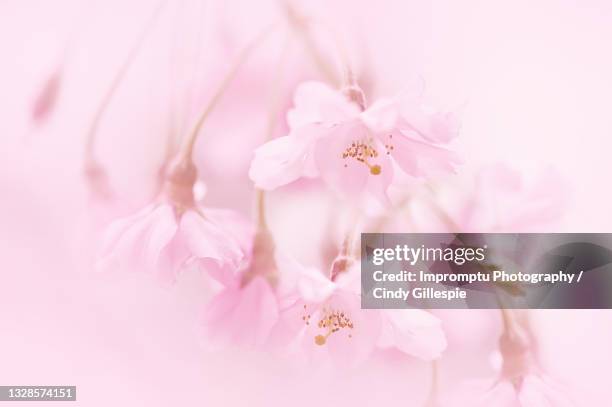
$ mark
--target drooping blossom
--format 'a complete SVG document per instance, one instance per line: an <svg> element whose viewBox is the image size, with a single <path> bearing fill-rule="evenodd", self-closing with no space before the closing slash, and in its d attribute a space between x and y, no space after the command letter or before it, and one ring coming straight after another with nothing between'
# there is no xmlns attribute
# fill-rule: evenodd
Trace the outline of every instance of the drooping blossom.
<svg viewBox="0 0 612 407"><path fill-rule="evenodd" d="M206 306L202 322L207 346L216 348L228 345L257 346L262 346L267 343L273 328L278 322L279 312L283 295L278 288L278 277L283 271L283 263L271 235L267 229L260 229L254 236L245 261L237 271L225 268L218 268L211 275L220 283L221 287Z"/></svg>
<svg viewBox="0 0 612 407"><path fill-rule="evenodd" d="M228 210L208 208L203 207L194 200L193 189L197 176L195 165L189 162L179 161L171 166L167 174L165 187L158 201L146 207L134 215L113 222L106 231L98 263L98 268L123 267L148 270L167 282L173 282L181 270L189 264L195 263L207 270L230 269L238 269L245 256L251 231L247 223L237 214Z"/></svg>
<svg viewBox="0 0 612 407"><path fill-rule="evenodd" d="M548 376L541 374L529 374L522 377L519 388L511 382L506 380L475 381L465 385L461 392L453 396L453 400L443 404L444 406L461 407L487 407L491 406L508 407L575 407L575 405L567 395L562 387Z"/></svg>
<svg viewBox="0 0 612 407"><path fill-rule="evenodd" d="M432 315L422 310L379 310L361 309L359 270L359 264L354 262L345 271L338 273L333 281L318 270L295 264L287 270L294 273L289 282L295 293L297 299L280 310L280 321L274 332L274 339L282 346L288 346L290 351L301 354L314 361L328 361L345 366L357 364L365 360L377 349L395 348L406 354L427 360L438 358L446 346L446 341L439 320Z"/></svg>
<svg viewBox="0 0 612 407"><path fill-rule="evenodd" d="M237 272L218 268L211 275L220 283L221 288L206 306L202 322L207 346L217 348L229 345L238 345L247 347L274 348L282 347L287 344L279 342L277 334L283 310L295 304L300 299L296 286L295 276L300 275L304 267L285 253L277 249L273 237L260 216L260 221L247 255L247 259Z"/></svg>
<svg viewBox="0 0 612 407"><path fill-rule="evenodd" d="M504 233L513 232L536 232L549 229L561 219L569 199L569 194L560 176L552 170L543 171L531 177L525 177L518 171L504 164L494 164L479 168L476 173L462 179L456 185L436 186L433 195L430 186L420 186L411 191L409 209L413 215L411 221L417 229L423 231L491 233L498 232Z"/></svg>
<svg viewBox="0 0 612 407"><path fill-rule="evenodd" d="M502 363L498 377L492 380L477 380L467 381L451 399L447 401L444 405L462 407L466 406L475 407L495 406L508 407L573 407L575 404L565 390L543 370L537 358L537 349L534 335L528 331L527 326L514 313L504 309L504 331L500 338L499 351Z"/></svg>
<svg viewBox="0 0 612 407"><path fill-rule="evenodd" d="M459 161L456 155L444 147L456 136L458 129L456 118L450 113L430 113L422 105L419 97L405 93L397 97L379 100L366 109L364 95L356 85L337 91L320 82L306 82L297 88L294 100L294 108L288 112L289 134L266 143L257 149L249 171L250 176L258 188L270 190L294 181L301 177L321 177L331 188L352 199L367 195L373 196L384 204L388 204L387 189L393 180L395 166L411 176L422 177L435 173L452 171Z"/></svg>
<svg viewBox="0 0 612 407"><path fill-rule="evenodd" d="M560 218L567 201L565 190L558 176L551 172L545 172L531 180L526 179L518 172L506 166L498 164L485 167L479 171L476 177L474 193L469 196L458 215L458 223L464 232L521 232L538 231Z"/></svg>
<svg viewBox="0 0 612 407"><path fill-rule="evenodd" d="M260 233L254 239L250 263L239 272L213 274L223 286L207 306L204 314L203 323L207 344L217 348L228 343L269 348L302 360L326 362L347 366L362 362L377 348L396 348L405 353L424 359L437 358L447 345L439 321L429 313L419 310L361 310L358 275L354 261L349 264L350 271L339 273L335 282L315 268L304 266L289 256L276 250L268 232Z"/></svg>

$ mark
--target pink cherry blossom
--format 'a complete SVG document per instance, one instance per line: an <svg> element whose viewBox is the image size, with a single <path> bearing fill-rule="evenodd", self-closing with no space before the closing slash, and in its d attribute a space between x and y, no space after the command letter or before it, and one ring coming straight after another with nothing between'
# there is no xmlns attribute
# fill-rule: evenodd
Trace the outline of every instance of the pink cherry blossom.
<svg viewBox="0 0 612 407"><path fill-rule="evenodd" d="M412 191L413 200L410 206L415 215L410 221L421 231L467 232L481 233L486 232L535 232L548 230L561 220L569 199L567 188L558 174L551 170L542 171L537 175L526 176L504 164L486 165L456 185L439 186L433 194L430 186L419 186Z"/></svg>
<svg viewBox="0 0 612 407"><path fill-rule="evenodd" d="M272 140L257 149L248 174L259 188L270 190L304 177L321 177L331 188L352 199L368 194L388 204L387 189L393 180L395 167L412 176L419 177L428 176L438 172L450 172L460 160L444 146L456 136L458 127L454 116L449 113L430 113L423 108L419 98L406 93L397 97L379 100L365 110L363 96L358 88L350 87L343 92L337 91L320 82L306 82L299 86L294 97L294 108L288 112L287 118L290 129L289 135Z"/></svg>
<svg viewBox="0 0 612 407"><path fill-rule="evenodd" d="M222 286L206 306L202 322L207 346L217 348L229 345L240 345L248 347L267 345L273 329L279 321L280 310L285 301L294 301L291 290L286 290L285 285L279 286L279 276L285 275L287 265L291 266L282 253L277 252L272 237L267 229L261 229L256 233L248 250L246 260L239 268L217 267L211 274Z"/></svg>
<svg viewBox="0 0 612 407"><path fill-rule="evenodd" d="M486 232L519 232L538 231L556 221L561 217L567 200L559 176L551 172L546 172L528 182L517 172L506 166L497 164L483 168L476 176L475 192L469 197L459 215L459 223L463 231Z"/></svg>
<svg viewBox="0 0 612 407"><path fill-rule="evenodd" d="M537 357L537 343L527 321L527 315L518 311L502 310L502 314L504 321L504 329L499 342L499 352L502 360L501 369L498 376L495 380L470 380L460 387L452 402L447 405L454 406L470 406L478 407L493 406L516 407L539 407L543 406L558 407L571 407L575 405L565 390L544 372Z"/></svg>
<svg viewBox="0 0 612 407"><path fill-rule="evenodd" d="M278 300L272 287L265 278L257 276L245 286L241 286L238 279L233 280L236 284L226 285L211 301L206 308L203 321L207 345L215 347L219 347L229 344L239 344L249 346L263 346L267 341L271 331L277 322L279 313Z"/></svg>
<svg viewBox="0 0 612 407"><path fill-rule="evenodd" d="M447 344L438 320L430 314L419 310L362 310L360 304L358 273L356 269L340 274L336 281L331 281L317 269L304 266L290 257L275 250L271 240L255 238L250 264L237 273L221 273L217 275L222 287L206 307L203 322L207 345L217 348L229 343L270 348L298 359L332 363L346 366L358 364L366 359L378 348L396 348L405 353L424 359L432 359L438 357Z"/></svg>
<svg viewBox="0 0 612 407"><path fill-rule="evenodd" d="M439 320L432 315L422 310L377 310L361 309L359 265L355 264L332 281L316 269L295 265L288 270L294 273L290 283L299 298L281 310L280 321L275 332L277 340L292 348L295 353L304 355L314 361L329 361L342 365L355 365L367 359L375 349L395 348L409 355L428 360L439 357L446 346L446 341Z"/></svg>
<svg viewBox="0 0 612 407"><path fill-rule="evenodd" d="M143 269L154 273L164 281L173 282L181 270L187 265L194 262L200 266L212 270L238 268L243 260L251 232L247 223L238 215L229 210L206 208L201 206L193 200L193 186L196 180L195 167L179 165L169 172L166 187L158 202L151 204L135 214L111 223L106 231L97 265L99 269L120 268Z"/></svg>
<svg viewBox="0 0 612 407"><path fill-rule="evenodd" d="M461 407L486 407L490 406L509 407L572 407L576 406L560 385L544 374L528 374L522 377L519 385L507 380L477 380L466 383L458 393L453 395L453 399L443 403L444 406Z"/></svg>

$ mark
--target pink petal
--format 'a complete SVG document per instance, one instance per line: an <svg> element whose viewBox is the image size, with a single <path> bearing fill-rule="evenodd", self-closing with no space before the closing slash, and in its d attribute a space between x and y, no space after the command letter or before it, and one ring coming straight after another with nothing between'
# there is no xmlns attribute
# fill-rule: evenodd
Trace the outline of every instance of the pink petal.
<svg viewBox="0 0 612 407"><path fill-rule="evenodd" d="M403 309L399 310L381 310L384 326L379 345L384 348L395 347L403 352L425 360L429 360L438 358L446 347L446 339L439 320L428 312L422 310L412 309Z"/></svg>
<svg viewBox="0 0 612 407"><path fill-rule="evenodd" d="M103 258L111 254L125 234L131 229L135 230L139 225L143 230L146 226L146 217L155 209L155 205L150 205L133 215L118 219L110 223L105 230L102 238L102 242L99 254L98 255Z"/></svg>
<svg viewBox="0 0 612 407"><path fill-rule="evenodd" d="M300 298L307 302L321 302L327 299L333 292L336 288L336 285L318 269L311 267L305 267L290 257L285 255L279 254L277 250L276 261L279 272L282 277L281 282L283 292L290 292L294 289L300 296Z"/></svg>
<svg viewBox="0 0 612 407"><path fill-rule="evenodd" d="M542 406L559 407L574 407L575 405L562 389L549 379L533 375L527 375L524 379L521 389L518 396L522 407L538 407Z"/></svg>
<svg viewBox="0 0 612 407"><path fill-rule="evenodd" d="M537 178L533 183L525 184L519 173L503 165L492 165L484 168L479 172L476 182L476 190L472 199L465 206L461 214L463 227L469 231L537 231L547 227L552 221L556 220L561 216L567 197L564 193L564 189L557 174L548 172Z"/></svg>
<svg viewBox="0 0 612 407"><path fill-rule="evenodd" d="M254 229L253 224L241 214L233 210L214 208L204 208L203 210L207 219L233 236L238 243L243 253L250 253L253 241Z"/></svg>
<svg viewBox="0 0 612 407"><path fill-rule="evenodd" d="M157 271L157 276L162 284L172 284L176 282L178 276L186 265L191 256L191 253L183 240L176 236L176 238L172 239L160 254L156 265Z"/></svg>
<svg viewBox="0 0 612 407"><path fill-rule="evenodd" d="M278 319L279 312L275 295L270 286L264 278L256 277L245 287L234 287L225 289L214 298L208 306L204 316L203 324L207 334L206 338L218 344L225 342L239 343L252 346L264 344L269 337L271 331Z"/></svg>
<svg viewBox="0 0 612 407"><path fill-rule="evenodd" d="M237 212L230 210L211 208L203 208L207 220L217 225L220 229L224 230L234 238L242 253L242 256L239 264L231 263L226 263L220 264L216 261L208 258L201 258L197 260L202 270L206 270L209 276L213 278L225 286L229 286L239 284L238 277L240 272L249 264L249 255L252 249L254 232L252 224Z"/></svg>
<svg viewBox="0 0 612 407"><path fill-rule="evenodd" d="M395 99L379 99L360 115L361 119L373 133L388 132L394 130L397 126L399 115L397 103Z"/></svg>
<svg viewBox="0 0 612 407"><path fill-rule="evenodd" d="M145 237L143 253L146 267L152 270L157 266L158 260L162 251L175 235L178 227L175 218L174 211L170 205L161 205L150 215L150 227L148 233Z"/></svg>
<svg viewBox="0 0 612 407"><path fill-rule="evenodd" d="M381 324L380 313L376 310L367 310L361 309L360 297L351 293L345 292L337 292L326 305L334 309L343 310L351 319L354 325L353 329L339 331L329 336L326 346L328 346L329 355L334 362L342 366L353 366L363 362L369 357L375 348L376 344L381 332Z"/></svg>
<svg viewBox="0 0 612 407"><path fill-rule="evenodd" d="M508 382L504 381L500 382L486 379L469 379L462 382L444 404L450 407L490 407L494 406L507 407L520 407L514 387Z"/></svg>
<svg viewBox="0 0 612 407"><path fill-rule="evenodd" d="M383 170L377 175L369 175L367 179L366 188L368 195L373 197L384 206L387 207L391 205L391 203L387 193L387 190L393 181L395 171L392 163L389 157L383 154L376 162ZM377 143L379 151L384 151L384 148Z"/></svg>
<svg viewBox="0 0 612 407"><path fill-rule="evenodd" d="M302 84L297 88L294 98L294 108L287 113L287 120L291 129L295 129L301 126L314 123L331 124L335 124L349 119L355 117L359 114L359 108L356 104L352 103L340 92L335 90L321 82L310 81Z"/></svg>
<svg viewBox="0 0 612 407"><path fill-rule="evenodd" d="M398 111L399 115L398 120L398 125L401 131L415 131L423 140L438 144L443 143L448 143L458 135L460 124L457 116L453 113L434 110L424 105L423 100L422 93L408 92L404 92L396 98Z"/></svg>
<svg viewBox="0 0 612 407"><path fill-rule="evenodd" d="M206 214L205 209L203 216L192 210L188 210L182 215L179 228L180 237L183 239L193 257L197 259L212 259L221 267L227 264L237 266L243 258L244 254L240 248L240 244L232 234L214 222L205 218Z"/></svg>
<svg viewBox="0 0 612 407"><path fill-rule="evenodd" d="M226 287L240 286L241 272L245 270L243 266L236 266L230 263L226 263L219 265L216 261L206 258L204 259L198 259L197 262L200 268L201 269L206 271L207 275Z"/></svg>
<svg viewBox="0 0 612 407"><path fill-rule="evenodd" d="M348 292L359 295L361 292L361 266L359 262L355 262L349 269L344 272L337 275L335 282L339 289Z"/></svg>
<svg viewBox="0 0 612 407"><path fill-rule="evenodd" d="M307 312L312 312L315 308L300 299L290 304L281 305L278 321L272 331L270 336L269 345L274 348L279 348L290 351L303 352L299 345L299 341L303 338L303 334L307 327L303 318ZM307 308L304 308L305 304Z"/></svg>
<svg viewBox="0 0 612 407"><path fill-rule="evenodd" d="M472 394L472 399L474 402L470 404L462 404L465 405L472 405L475 407L488 407L492 406L509 407L522 407L519 402L517 394L515 389L511 383L504 381L498 383L483 393Z"/></svg>
<svg viewBox="0 0 612 407"><path fill-rule="evenodd" d="M320 138L315 145L315 162L324 181L333 189L349 199L358 200L363 196L364 192L369 191L382 201L386 202L386 191L393 177L393 172L391 163L385 155L376 139L372 140L370 133L360 120L353 120L334 127L330 135ZM368 158L368 165L353 158L342 158L345 151L355 143L367 142L379 152L377 157ZM371 167L378 167L378 173L373 175Z"/></svg>
<svg viewBox="0 0 612 407"><path fill-rule="evenodd" d="M172 208L168 205L148 206L135 215L114 222L110 225L106 234L97 267L103 269L116 266L133 267L143 266L150 270L156 267L161 251L170 241L176 233L177 227Z"/></svg>
<svg viewBox="0 0 612 407"><path fill-rule="evenodd" d="M310 164L313 146L317 138L327 133L329 130L322 126L310 124L292 131L288 136L280 137L266 143L255 150L255 155L249 170L249 176L257 188L271 190L292 182L303 176L311 177L316 175Z"/></svg>
<svg viewBox="0 0 612 407"><path fill-rule="evenodd" d="M399 121L399 125L402 130L410 131L414 131L425 140L434 143L448 143L458 135L460 126L458 118L455 114L448 112L441 112L425 113L420 106L412 106L409 108L404 108L401 114L401 118Z"/></svg>
<svg viewBox="0 0 612 407"><path fill-rule="evenodd" d="M434 175L440 173L453 172L456 165L460 163L458 156L454 153L445 149L416 139L400 132L395 132L379 136L382 142L387 143L392 145L391 155L401 169L409 175L418 177Z"/></svg>

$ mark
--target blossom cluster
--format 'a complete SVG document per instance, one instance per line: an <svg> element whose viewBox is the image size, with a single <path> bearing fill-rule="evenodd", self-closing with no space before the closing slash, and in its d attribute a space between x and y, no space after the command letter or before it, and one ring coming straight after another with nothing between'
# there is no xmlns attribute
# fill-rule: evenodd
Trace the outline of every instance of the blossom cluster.
<svg viewBox="0 0 612 407"><path fill-rule="evenodd" d="M329 79L329 62L313 72L285 73L281 63L266 61L261 68L245 63L276 32L265 31L236 54L235 63L209 82L215 92L203 92L207 101L194 109L199 113L184 112L191 130L168 132L164 157L152 179L156 192L135 214L119 217L105 226L95 263L96 270L143 271L169 286L179 281L187 270L197 270L210 285L209 299L200 319L204 342L211 348L238 346L260 349L309 364L353 367L387 352L399 356L408 363L415 358L436 364L448 347L443 319L426 310L361 310L358 235L363 232L407 231L490 232L536 230L539 223L558 218L562 192L548 177L531 184L503 164L490 165L472 174L461 167L468 160L459 153L461 128L459 111L436 108L428 101L422 88L397 88L393 95L369 99L378 94L366 87L366 72L356 72L346 60L337 77ZM502 310L504 324L498 347L503 362L496 377L478 391L468 391L462 405L506 405L511 406L572 405L544 371L536 356L537 341L525 316ZM290 252L269 221L284 207L282 201L269 198L307 194L327 204L331 216L316 258L303 259ZM94 205L106 207L105 218L116 217L120 194L114 193L111 179L96 152L96 145L104 135L98 127L126 73L122 67L100 104L87 137L83 176ZM217 132L231 121L249 121L250 116L234 117L244 110L271 117L265 140L222 141L212 165L206 162L214 144L204 135L212 111L221 111ZM215 207L204 204L210 191L224 188L224 169L235 160L234 170L249 178L242 188L253 198L254 214L251 218L232 208L231 199ZM285 103L272 103L263 111L255 96L237 93L230 85L259 82L259 69L266 70L272 65L288 76L284 84L279 77L267 84L273 95L287 93ZM63 71L54 70L32 107L31 121L42 124L51 116L61 90ZM289 7L284 12L283 27L306 44L318 65L329 52L318 52L312 36L313 22ZM446 403L435 392L431 392L430 406ZM459 178L470 181L469 189L457 182ZM132 52L123 68L132 62Z"/></svg>

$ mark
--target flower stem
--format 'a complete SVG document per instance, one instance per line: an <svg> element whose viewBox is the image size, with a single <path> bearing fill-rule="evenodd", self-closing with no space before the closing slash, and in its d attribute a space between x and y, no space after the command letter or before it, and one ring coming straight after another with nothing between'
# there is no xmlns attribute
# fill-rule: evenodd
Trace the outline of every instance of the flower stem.
<svg viewBox="0 0 612 407"><path fill-rule="evenodd" d="M282 5L288 21L295 34L299 38L310 57L327 82L335 86L339 86L341 82L340 77L335 73L336 69L330 65L320 51L320 50L311 34L310 29L309 22L305 17L301 16L294 6L291 1L284 1Z"/></svg>
<svg viewBox="0 0 612 407"><path fill-rule="evenodd" d="M502 378L510 380L517 387L520 383L520 378L528 373L537 367L534 357L533 350L534 340L527 330L517 320L516 311L510 310L505 307L499 295L496 292L503 324L503 329L499 341L499 346L502 357L502 367L501 374Z"/></svg>
<svg viewBox="0 0 612 407"><path fill-rule="evenodd" d="M432 193L432 197L427 200L430 207L433 211L440 221L442 221L447 228L449 233L460 233L461 229L460 225L455 222L450 214L445 210L436 202L434 194L434 190L430 187L430 192Z"/></svg>
<svg viewBox="0 0 612 407"><path fill-rule="evenodd" d="M282 76L286 59L286 55L291 41L287 38L283 45L280 55L279 60L274 78L274 85L270 90L268 116L265 138L266 142L272 139L278 122L279 112L281 104L281 92ZM265 212L265 191L261 189L255 189L256 198L255 205L256 206L257 226L259 230L267 230L268 228Z"/></svg>
<svg viewBox="0 0 612 407"><path fill-rule="evenodd" d="M191 160L194 146L203 124L212 112L241 68L248 59L252 52L275 27L274 25L268 27L258 34L255 39L248 44L240 53L237 59L227 75L225 77L207 105L206 106L196 122L183 147L181 153L183 159Z"/></svg>
<svg viewBox="0 0 612 407"><path fill-rule="evenodd" d="M268 228L265 212L265 192L259 188L255 190L256 197L256 201L257 223L257 228L260 230L267 230Z"/></svg>
<svg viewBox="0 0 612 407"><path fill-rule="evenodd" d="M356 248L355 247L355 243L357 239L358 229L356 220L349 229L345 238L343 242L342 247L340 254L341 255L348 257L354 256Z"/></svg>
<svg viewBox="0 0 612 407"><path fill-rule="evenodd" d="M283 4L285 13L290 24L302 42L306 50L319 70L322 74L327 82L335 86L341 86L346 87L355 86L356 82L346 48L344 47L336 30L321 21L304 17L296 10L291 1L284 1ZM326 60L312 35L311 27L313 23L318 24L329 32L333 38L332 41L335 45L336 50L340 64L340 73L334 72L338 69L332 67Z"/></svg>
<svg viewBox="0 0 612 407"><path fill-rule="evenodd" d="M356 212L348 230L342 243L342 245L337 255L331 264L329 276L331 281L335 281L339 275L349 270L351 266L355 263L356 259L360 257L360 247L355 244L359 230L360 216L359 212Z"/></svg>
<svg viewBox="0 0 612 407"><path fill-rule="evenodd" d="M102 118L115 94L125 77L136 56L137 56L150 32L154 26L165 5L167 4L167 0L161 0L158 4L153 13L141 32L135 43L130 50L126 58L113 78L112 82L104 95L94 115L87 135L85 149L85 155L86 167L94 161L94 150L98 128Z"/></svg>
<svg viewBox="0 0 612 407"><path fill-rule="evenodd" d="M334 43L339 57L342 73L341 77L342 81L342 85L347 86L352 86L356 85L356 77L355 77L347 50L343 43L337 30L336 30L331 26L321 21L314 21L328 31L333 38Z"/></svg>
<svg viewBox="0 0 612 407"><path fill-rule="evenodd" d="M426 407L439 407L438 398L438 390L439 385L438 360L431 360L431 383L429 393L427 400L425 404Z"/></svg>

